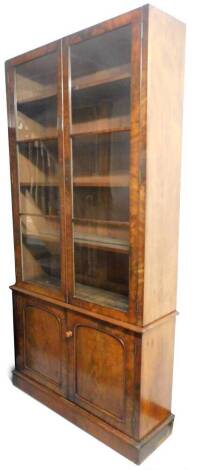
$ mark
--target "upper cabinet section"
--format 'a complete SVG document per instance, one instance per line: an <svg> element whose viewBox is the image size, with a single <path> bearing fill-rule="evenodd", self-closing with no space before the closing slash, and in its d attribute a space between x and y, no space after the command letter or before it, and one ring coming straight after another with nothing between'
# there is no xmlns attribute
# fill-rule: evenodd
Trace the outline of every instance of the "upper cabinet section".
<svg viewBox="0 0 204 470"><path fill-rule="evenodd" d="M13 205L17 287L41 293L64 301L71 306L143 326L176 310L176 287L181 139L185 29L179 21L149 5L137 9L10 60L6 65L7 74L9 131Z"/></svg>
<svg viewBox="0 0 204 470"><path fill-rule="evenodd" d="M13 59L7 63L10 130L11 169L13 180L13 198L15 237L16 274L18 287L57 298L75 306L120 319L136 321L137 278L136 233L138 229L137 220L137 158L134 141L138 120L135 109L139 110L140 57L141 53L140 32L141 18L139 12L134 12L90 29L80 35L72 35L49 45Z"/></svg>
<svg viewBox="0 0 204 470"><path fill-rule="evenodd" d="M74 253L74 284L73 289L74 297L97 305L127 312L128 308L129 286L129 177L130 131L131 53L131 26L128 25L72 46L70 50L71 98L71 122L72 184L73 201L72 226Z"/></svg>

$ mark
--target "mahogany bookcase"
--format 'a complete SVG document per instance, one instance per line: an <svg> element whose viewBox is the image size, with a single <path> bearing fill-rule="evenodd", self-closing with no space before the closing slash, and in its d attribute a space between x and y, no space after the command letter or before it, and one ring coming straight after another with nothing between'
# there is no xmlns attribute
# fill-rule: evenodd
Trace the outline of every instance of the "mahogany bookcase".
<svg viewBox="0 0 204 470"><path fill-rule="evenodd" d="M180 164L185 28L181 22L152 7L147 5L7 61L6 68L10 156L15 248L16 283L12 286L14 311L15 357L14 384L133 461L139 463L159 445L171 432L174 417L171 412L171 401L176 299Z"/></svg>

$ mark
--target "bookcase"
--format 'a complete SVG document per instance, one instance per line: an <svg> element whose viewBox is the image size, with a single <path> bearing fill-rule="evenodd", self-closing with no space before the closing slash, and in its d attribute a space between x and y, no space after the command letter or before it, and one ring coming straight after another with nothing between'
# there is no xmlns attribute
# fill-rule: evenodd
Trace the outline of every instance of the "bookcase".
<svg viewBox="0 0 204 470"><path fill-rule="evenodd" d="M183 23L149 5L145 6L6 61L8 121L14 230L16 282L12 287L13 297L15 352L14 384L136 463L142 462L171 432L174 417L171 411L171 401L176 300L178 234L183 82L185 29Z"/></svg>

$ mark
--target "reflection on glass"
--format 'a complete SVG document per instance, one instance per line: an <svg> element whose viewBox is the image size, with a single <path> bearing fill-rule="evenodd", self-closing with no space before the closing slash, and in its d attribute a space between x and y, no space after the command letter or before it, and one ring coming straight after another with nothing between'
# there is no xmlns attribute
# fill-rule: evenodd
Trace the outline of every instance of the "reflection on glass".
<svg viewBox="0 0 204 470"><path fill-rule="evenodd" d="M18 169L20 188L20 213L28 213L52 215L59 215L59 192L58 187L59 185L58 170L57 140L43 141L39 141L34 141L17 143Z"/></svg>
<svg viewBox="0 0 204 470"><path fill-rule="evenodd" d="M75 295L80 298L98 303L105 306L127 310L128 298L129 252L129 132L117 132L104 134L73 137L73 223L75 263Z"/></svg>
<svg viewBox="0 0 204 470"><path fill-rule="evenodd" d="M129 26L105 34L96 38L88 40L76 45L71 48L72 99L72 133L98 132L102 129L113 130L129 128L130 122L130 74L131 30Z"/></svg>
<svg viewBox="0 0 204 470"><path fill-rule="evenodd" d="M117 309L127 311L128 306L129 272L129 138L130 116L130 67L131 45L131 30L128 26L78 44L71 48L72 106L72 136L73 178L73 225L74 247L74 274L75 296L87 301Z"/></svg>
<svg viewBox="0 0 204 470"><path fill-rule="evenodd" d="M52 219L35 215L20 216L22 241L22 260L23 264L24 280L29 281L36 281L45 285L58 285L60 276L59 267L60 248L59 241L60 234L59 231L59 222L56 217Z"/></svg>
<svg viewBox="0 0 204 470"><path fill-rule="evenodd" d="M74 276L75 296L83 300L127 312L128 306L129 276L129 140L130 118L130 67L131 45L131 30L128 26L75 45L71 49L72 107L72 133L73 202Z"/></svg>
<svg viewBox="0 0 204 470"><path fill-rule="evenodd" d="M60 283L60 219L59 180L58 150L57 131L57 59L56 52L20 65L16 67L15 81L16 85L16 125L19 195L22 265L22 276L24 281L37 283L42 285L59 287Z"/></svg>
<svg viewBox="0 0 204 470"><path fill-rule="evenodd" d="M16 123L16 128L17 140L24 141L30 139L37 139L49 137L57 137L57 131L56 127L57 123L57 100L56 96L57 70L57 57L55 52L29 62L27 62L16 67L15 84L16 82L16 100L17 104Z"/></svg>

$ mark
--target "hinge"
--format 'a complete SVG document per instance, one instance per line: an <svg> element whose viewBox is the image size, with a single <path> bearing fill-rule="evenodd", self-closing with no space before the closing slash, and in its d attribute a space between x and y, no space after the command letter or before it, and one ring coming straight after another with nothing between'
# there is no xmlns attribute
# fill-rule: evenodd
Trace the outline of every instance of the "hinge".
<svg viewBox="0 0 204 470"><path fill-rule="evenodd" d="M10 82L10 75L8 65L6 62L5 66L6 80L9 85Z"/></svg>
<svg viewBox="0 0 204 470"><path fill-rule="evenodd" d="M142 184L145 182L146 176L146 163L145 158L141 158L140 160L139 167L139 183Z"/></svg>
<svg viewBox="0 0 204 470"><path fill-rule="evenodd" d="M136 313L137 315L139 311L138 298L136 298Z"/></svg>
<svg viewBox="0 0 204 470"><path fill-rule="evenodd" d="M144 24L142 20L141 25L141 39L143 39L144 31Z"/></svg>
<svg viewBox="0 0 204 470"><path fill-rule="evenodd" d="M62 130L62 120L61 116L58 116L57 119L57 130Z"/></svg>

